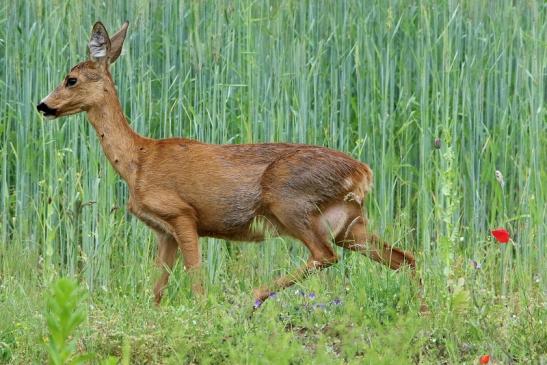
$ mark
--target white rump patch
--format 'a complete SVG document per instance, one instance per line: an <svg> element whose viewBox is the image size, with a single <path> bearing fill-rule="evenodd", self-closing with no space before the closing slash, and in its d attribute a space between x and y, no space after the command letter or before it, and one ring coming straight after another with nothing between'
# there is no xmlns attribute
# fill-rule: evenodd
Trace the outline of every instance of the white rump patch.
<svg viewBox="0 0 547 365"><path fill-rule="evenodd" d="M330 236L335 237L339 234L344 227L348 218L347 212L345 208L341 205L336 205L329 207L321 216L321 220L323 228Z"/></svg>

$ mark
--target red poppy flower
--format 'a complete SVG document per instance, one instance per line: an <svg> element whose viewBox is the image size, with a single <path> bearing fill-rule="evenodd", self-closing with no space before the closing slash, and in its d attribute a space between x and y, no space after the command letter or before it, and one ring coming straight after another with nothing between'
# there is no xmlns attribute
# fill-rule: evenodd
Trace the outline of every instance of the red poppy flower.
<svg viewBox="0 0 547 365"><path fill-rule="evenodd" d="M480 357L479 362L481 364L488 364L490 361L490 355L484 355Z"/></svg>
<svg viewBox="0 0 547 365"><path fill-rule="evenodd" d="M500 243L505 243L509 242L510 236L509 232L506 230L502 228L497 228L499 229L492 230L491 233L494 238Z"/></svg>

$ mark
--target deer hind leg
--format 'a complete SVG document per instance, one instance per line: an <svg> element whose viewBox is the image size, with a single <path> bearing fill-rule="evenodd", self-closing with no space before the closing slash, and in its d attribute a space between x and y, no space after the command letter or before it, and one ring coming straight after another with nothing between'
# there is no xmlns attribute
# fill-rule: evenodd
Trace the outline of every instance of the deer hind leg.
<svg viewBox="0 0 547 365"><path fill-rule="evenodd" d="M294 237L303 242L310 252L310 256L305 265L290 273L274 280L273 283L259 287L254 290L254 297L261 302L265 300L274 292L291 286L298 282L303 280L313 273L328 267L337 262L338 258L329 243L328 235L323 235L319 230L312 228L313 224L294 224L293 220L288 218L292 215L288 214L284 216L277 215L277 218L283 226L283 230L289 233Z"/></svg>
<svg viewBox="0 0 547 365"><path fill-rule="evenodd" d="M157 231L156 233L158 244L158 254L156 262L159 267L163 270L160 277L157 281L154 288L155 303L160 304L165 289L167 285L169 277L175 261L177 249L178 248L177 243L173 236L162 232Z"/></svg>
<svg viewBox="0 0 547 365"><path fill-rule="evenodd" d="M273 283L254 289L254 296L256 300L263 301L267 299L273 293L291 286L298 282L303 280L313 273L326 268L332 265L338 261L338 258L331 248L323 242L316 240L301 239L303 243L307 246L310 251L310 256L305 265L286 275L279 277L273 281Z"/></svg>
<svg viewBox="0 0 547 365"><path fill-rule="evenodd" d="M416 266L414 258L412 254L398 248L393 247L375 235L367 231L366 222L364 216L357 216L349 221L345 229L338 234L335 240L337 245L350 250L355 251L367 256L373 260L387 266L391 269L396 270L405 265L408 266L414 270Z"/></svg>
<svg viewBox="0 0 547 365"><path fill-rule="evenodd" d="M406 251L393 247L375 235L368 232L365 218L361 216L357 216L349 221L344 231L340 232L335 241L337 245L350 250L358 252L376 261L385 265L394 270L398 269L402 266L409 266L412 270L413 277L416 278L416 265L415 260L412 254ZM418 282L419 290L417 294L420 302L420 312L424 314L429 312L429 308L423 296L423 285L418 277Z"/></svg>

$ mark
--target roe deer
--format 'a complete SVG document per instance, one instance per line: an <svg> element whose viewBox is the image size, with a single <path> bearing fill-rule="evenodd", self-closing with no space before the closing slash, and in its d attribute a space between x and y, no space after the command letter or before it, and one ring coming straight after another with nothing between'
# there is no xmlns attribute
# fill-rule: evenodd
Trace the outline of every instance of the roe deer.
<svg viewBox="0 0 547 365"><path fill-rule="evenodd" d="M57 118L85 111L96 132L107 158L120 176L127 182L130 195L127 209L156 232L158 244L158 264L164 269L154 288L155 300L159 304L179 248L181 252L186 272L193 273L199 271L201 260L197 239L201 236L247 241L261 241L264 237L266 230L298 239L309 249L310 257L304 266L292 273L254 290L255 299L261 303L273 292L287 287L304 278L314 271L328 267L339 260L330 243L364 254L394 270L405 264L415 270L415 261L412 254L391 246L367 231L367 221L363 212L363 202L372 185L372 172L368 166L340 152L317 146L277 143L231 145L208 144L184 138L157 140L141 136L131 129L123 113L109 67L119 57L126 34L128 21L110 38L103 24L96 22L89 43L89 59L73 67L60 85L36 106L45 117ZM203 291L199 275L192 275L192 290L197 293Z"/></svg>

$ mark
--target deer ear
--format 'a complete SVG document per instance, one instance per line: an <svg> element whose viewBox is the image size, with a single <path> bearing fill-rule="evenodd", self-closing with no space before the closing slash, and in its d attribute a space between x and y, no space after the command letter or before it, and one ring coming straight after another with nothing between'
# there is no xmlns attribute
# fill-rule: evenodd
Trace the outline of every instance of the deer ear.
<svg viewBox="0 0 547 365"><path fill-rule="evenodd" d="M121 53L127 30L129 23L128 21L125 21L121 28L110 38L111 48L110 46L109 57L110 63L115 62Z"/></svg>
<svg viewBox="0 0 547 365"><path fill-rule="evenodd" d="M107 60L111 47L111 42L107 32L104 26L101 22L96 22L93 28L90 40L88 45L89 49L89 55L90 59L96 62L105 61Z"/></svg>

